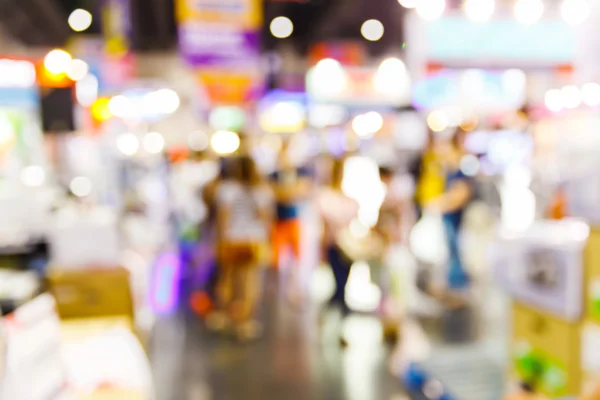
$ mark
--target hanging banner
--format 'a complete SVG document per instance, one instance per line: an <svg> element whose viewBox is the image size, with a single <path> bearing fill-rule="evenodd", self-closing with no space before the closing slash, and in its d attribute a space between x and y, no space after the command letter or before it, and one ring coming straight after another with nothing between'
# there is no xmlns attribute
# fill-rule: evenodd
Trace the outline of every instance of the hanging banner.
<svg viewBox="0 0 600 400"><path fill-rule="evenodd" d="M103 32L105 40L105 45L106 53L113 55L124 55L130 51L131 18L130 17L130 5L128 0L105 0L103 7Z"/></svg>
<svg viewBox="0 0 600 400"><path fill-rule="evenodd" d="M240 31L226 25L216 24L188 23L180 28L180 45L182 56L188 64L197 67L211 67L228 66L233 68L247 66L258 67L260 38L258 32L246 31Z"/></svg>
<svg viewBox="0 0 600 400"><path fill-rule="evenodd" d="M104 82L108 87L120 87L133 78L134 72L134 63L130 40L132 27L131 20L129 0L105 0L103 4L103 33L105 45L104 48L104 58L102 67Z"/></svg>
<svg viewBox="0 0 600 400"><path fill-rule="evenodd" d="M263 81L260 70L260 33L262 22L262 0L177 0L177 17L179 24L179 37L180 49L183 59L198 73L199 81L212 104L237 104L250 102L255 99L261 90Z"/></svg>

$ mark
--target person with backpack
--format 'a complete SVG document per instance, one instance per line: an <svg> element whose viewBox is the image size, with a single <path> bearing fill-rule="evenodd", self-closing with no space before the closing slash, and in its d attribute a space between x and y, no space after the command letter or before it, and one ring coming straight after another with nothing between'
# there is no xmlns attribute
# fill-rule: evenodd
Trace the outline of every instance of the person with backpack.
<svg viewBox="0 0 600 400"><path fill-rule="evenodd" d="M260 324L255 317L256 306L262 293L260 267L263 263L268 243L272 204L272 197L269 188L261 182L253 160L250 156L243 155L232 160L232 172L230 176L219 183L215 193L216 216L217 220L216 247L218 266L218 272L216 288L216 309L206 318L209 328L221 331L231 327L239 339L246 340L257 338L262 330Z"/></svg>

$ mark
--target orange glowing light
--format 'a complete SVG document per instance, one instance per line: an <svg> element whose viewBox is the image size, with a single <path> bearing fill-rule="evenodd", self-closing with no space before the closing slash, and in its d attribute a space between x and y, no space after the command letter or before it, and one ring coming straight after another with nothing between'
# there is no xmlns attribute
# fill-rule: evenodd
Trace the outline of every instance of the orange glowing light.
<svg viewBox="0 0 600 400"><path fill-rule="evenodd" d="M212 302L210 297L207 293L203 292L196 292L191 295L190 300L190 306L193 311L198 315L203 316L207 315L212 308Z"/></svg>
<svg viewBox="0 0 600 400"><path fill-rule="evenodd" d="M55 73L51 72L42 66L40 66L38 70L38 78L40 86L44 87L57 88L62 88L69 87L73 86L74 82L69 78L65 72L59 73Z"/></svg>
<svg viewBox="0 0 600 400"><path fill-rule="evenodd" d="M91 114L94 121L99 122L103 122L109 119L113 116L109 109L108 104L110 99L105 97L99 98L94 102L90 108Z"/></svg>
<svg viewBox="0 0 600 400"><path fill-rule="evenodd" d="M460 127L463 131L467 132L470 132L476 129L478 125L478 121L477 118L472 118L464 120L460 125Z"/></svg>
<svg viewBox="0 0 600 400"><path fill-rule="evenodd" d="M173 148L168 151L168 156L171 161L171 162L175 163L182 162L188 159L190 154L189 150L185 147L180 147L182 148Z"/></svg>

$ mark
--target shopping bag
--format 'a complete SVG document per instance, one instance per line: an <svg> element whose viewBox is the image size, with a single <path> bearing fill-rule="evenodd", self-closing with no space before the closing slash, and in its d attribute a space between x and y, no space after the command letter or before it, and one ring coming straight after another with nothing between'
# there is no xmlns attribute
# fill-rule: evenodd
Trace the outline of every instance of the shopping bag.
<svg viewBox="0 0 600 400"><path fill-rule="evenodd" d="M386 295L389 300L385 311L389 314L400 316L405 314L411 309L415 299L415 293L417 292L416 281L417 266L414 258L409 249L401 245L390 247L386 253L383 260L387 276L386 283Z"/></svg>
<svg viewBox="0 0 600 400"><path fill-rule="evenodd" d="M438 266L444 265L448 259L449 254L448 249L444 224L441 215L437 213L426 212L413 228L410 233L409 242L412 253L418 261L429 265Z"/></svg>
<svg viewBox="0 0 600 400"><path fill-rule="evenodd" d="M370 231L367 235L362 236L358 236L351 232L350 229L343 229L336 237L336 244L340 249L346 258L352 261L371 260L380 257L384 249L384 244L382 238L378 235Z"/></svg>

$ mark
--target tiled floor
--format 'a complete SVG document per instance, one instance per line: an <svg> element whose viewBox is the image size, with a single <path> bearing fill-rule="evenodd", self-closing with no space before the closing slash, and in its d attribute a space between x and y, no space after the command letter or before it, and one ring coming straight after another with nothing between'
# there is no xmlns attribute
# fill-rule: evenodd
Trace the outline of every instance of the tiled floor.
<svg viewBox="0 0 600 400"><path fill-rule="evenodd" d="M353 317L346 325L351 342L349 348L341 349L338 344L336 331L339 326L337 316L331 315L321 331L317 326L316 319L307 312L295 311L285 304L280 304L272 293L266 300L263 312L266 327L265 338L253 344L242 345L232 340L210 334L195 317L179 315L163 319L158 322L153 339L152 358L158 400L357 400L405 400L399 380L391 375L388 365L390 350L381 344L379 323L373 317Z"/></svg>

